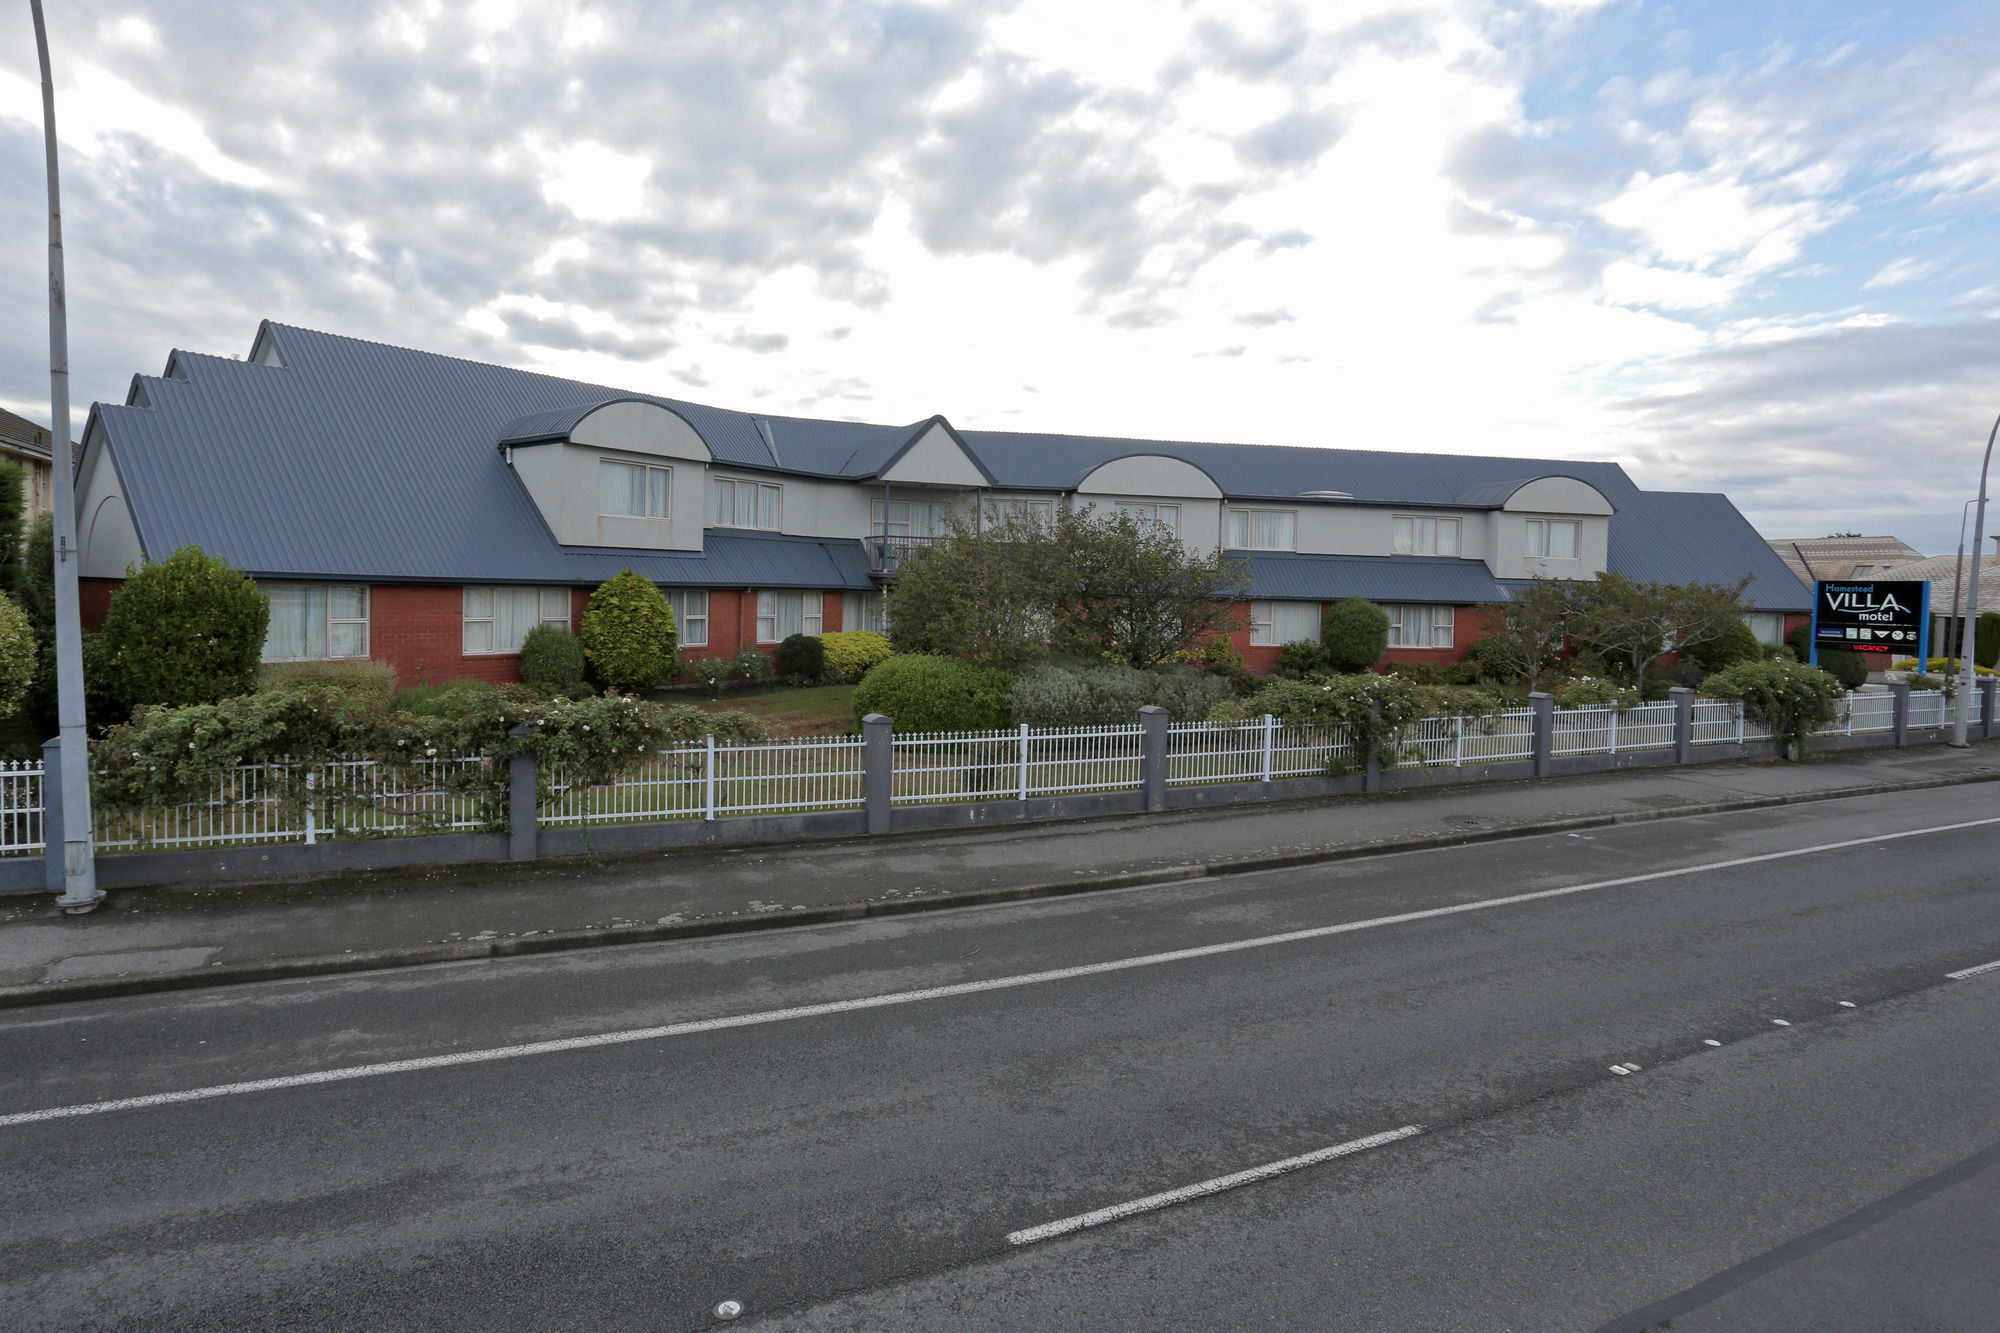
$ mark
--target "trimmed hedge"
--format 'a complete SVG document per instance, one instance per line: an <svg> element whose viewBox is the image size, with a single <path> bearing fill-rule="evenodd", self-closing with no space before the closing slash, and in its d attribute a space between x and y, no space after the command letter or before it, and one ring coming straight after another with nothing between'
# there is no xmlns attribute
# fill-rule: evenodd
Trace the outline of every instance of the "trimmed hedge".
<svg viewBox="0 0 2000 1333"><path fill-rule="evenodd" d="M1148 706L1164 707L1175 721L1195 721L1205 718L1213 707L1235 695L1227 679L1197 668L1184 667L1152 671L1107 662L1084 664L1046 664L1028 669L1016 680L1010 692L1014 721L1039 727L1109 725L1135 722L1138 709Z"/></svg>
<svg viewBox="0 0 2000 1333"><path fill-rule="evenodd" d="M1975 622L1974 641L1974 659L1976 665L2000 670L2000 613L1988 611L1980 614Z"/></svg>
<svg viewBox="0 0 2000 1333"><path fill-rule="evenodd" d="M857 683L873 668L893 655L892 645L885 636L872 631L827 632L819 636L824 649L825 668L850 683Z"/></svg>
<svg viewBox="0 0 2000 1333"><path fill-rule="evenodd" d="M108 694L125 705L185 705L209 703L255 691L269 617L268 600L250 578L221 558L207 556L199 546L185 546L161 560L131 566L121 587L113 594L103 626L96 638L102 681Z"/></svg>
<svg viewBox="0 0 2000 1333"><path fill-rule="evenodd" d="M1014 677L1001 669L976 666L955 658L922 654L895 654L870 671L855 691L854 706L857 725L866 714L879 713L891 718L897 730L907 732L986 730L1004 727L1010 723L1010 691Z"/></svg>
<svg viewBox="0 0 2000 1333"><path fill-rule="evenodd" d="M826 659L825 648L819 636L806 635L802 633L789 636L780 642L773 655L773 668L777 676L790 683L817 684L826 671Z"/></svg>
<svg viewBox="0 0 2000 1333"><path fill-rule="evenodd" d="M1366 671L1382 658L1388 647L1389 616L1380 606L1357 596L1338 602L1326 612L1321 624L1321 641L1329 665L1345 674Z"/></svg>
<svg viewBox="0 0 2000 1333"><path fill-rule="evenodd" d="M591 596L582 619L580 637L588 666L604 684L627 693L650 689L672 673L678 646L678 631L671 607L656 585L628 567L601 585Z"/></svg>
<svg viewBox="0 0 2000 1333"><path fill-rule="evenodd" d="M556 693L569 694L585 683L587 662L583 643L563 625L544 623L533 627L524 638L521 651L521 674L523 682Z"/></svg>
<svg viewBox="0 0 2000 1333"><path fill-rule="evenodd" d="M257 688L260 693L287 691L292 692L331 689L346 699L386 705L396 691L394 669L387 662L352 659L346 660L288 662L268 664L260 669Z"/></svg>

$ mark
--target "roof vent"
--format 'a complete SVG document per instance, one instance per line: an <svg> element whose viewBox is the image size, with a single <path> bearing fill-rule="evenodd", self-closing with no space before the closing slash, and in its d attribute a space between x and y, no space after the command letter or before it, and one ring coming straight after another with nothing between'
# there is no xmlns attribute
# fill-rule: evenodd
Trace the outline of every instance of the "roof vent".
<svg viewBox="0 0 2000 1333"><path fill-rule="evenodd" d="M1338 490L1321 489L1300 492L1300 498L1323 500L1351 500L1355 498L1352 493Z"/></svg>

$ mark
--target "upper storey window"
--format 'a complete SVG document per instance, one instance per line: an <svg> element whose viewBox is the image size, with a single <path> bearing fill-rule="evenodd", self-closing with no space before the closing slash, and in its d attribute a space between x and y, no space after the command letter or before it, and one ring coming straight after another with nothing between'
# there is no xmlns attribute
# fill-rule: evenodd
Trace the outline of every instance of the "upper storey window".
<svg viewBox="0 0 2000 1333"><path fill-rule="evenodd" d="M605 516L622 516L665 519L670 515L669 504L671 469L603 460L599 461L599 514Z"/></svg>
<svg viewBox="0 0 2000 1333"><path fill-rule="evenodd" d="M1288 551L1296 551L1297 513L1291 510L1232 509L1227 512L1227 546L1234 549Z"/></svg>
<svg viewBox="0 0 2000 1333"><path fill-rule="evenodd" d="M937 503L875 500L871 501L871 532L878 536L929 539L945 535L948 505Z"/></svg>
<svg viewBox="0 0 2000 1333"><path fill-rule="evenodd" d="M1416 516L1396 516L1393 520L1392 549L1393 553L1456 556L1461 552L1460 519Z"/></svg>
<svg viewBox="0 0 2000 1333"><path fill-rule="evenodd" d="M1578 559L1580 543L1580 523L1575 521L1537 520L1527 520L1527 555L1531 557L1558 559Z"/></svg>
<svg viewBox="0 0 2000 1333"><path fill-rule="evenodd" d="M1158 503L1131 501L1120 501L1117 505L1117 512L1143 521L1156 523L1178 533L1180 527L1181 507L1178 503Z"/></svg>
<svg viewBox="0 0 2000 1333"><path fill-rule="evenodd" d="M781 528L782 489L779 485L717 477L714 481L713 522L717 525L772 530Z"/></svg>

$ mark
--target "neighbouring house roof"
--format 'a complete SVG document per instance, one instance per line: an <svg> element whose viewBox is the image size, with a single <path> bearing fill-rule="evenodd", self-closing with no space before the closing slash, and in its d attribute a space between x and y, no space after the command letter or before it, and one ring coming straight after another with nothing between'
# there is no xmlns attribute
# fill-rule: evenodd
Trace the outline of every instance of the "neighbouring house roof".
<svg viewBox="0 0 2000 1333"><path fill-rule="evenodd" d="M1953 608L1955 578L1962 597L1965 583L1969 581L1972 560L1954 554L1928 558L1877 572L1869 577L1890 581L1928 581L1931 585L1931 609L1934 614L1948 614ZM1989 554L1979 562L1979 582L1977 612L2000 611L2000 555Z"/></svg>
<svg viewBox="0 0 2000 1333"><path fill-rule="evenodd" d="M28 419L0 408L0 448L47 460L51 455L51 431Z"/></svg>
<svg viewBox="0 0 2000 1333"><path fill-rule="evenodd" d="M1768 543L1799 579L1808 585L1817 580L1879 576L1884 569L1924 559L1921 552L1892 536L1859 536L1786 539L1772 539Z"/></svg>
<svg viewBox="0 0 2000 1333"><path fill-rule="evenodd" d="M521 482L500 459L501 442L559 438L592 408L618 399L657 403L686 419L721 465L818 477L866 481L887 468L933 422L951 432L998 489L1062 492L1113 458L1165 454L1203 469L1231 499L1299 501L1308 491L1344 491L1360 503L1460 508L1499 503L1525 478L1561 474L1593 485L1614 506L1608 567L1639 579L1754 577L1750 596L1767 609L1807 610L1810 596L1724 496L1641 491L1615 463L957 430L940 417L900 426L751 414L266 322L248 361L175 351L163 377L136 377L126 405L94 405L91 422L110 438L133 519L147 551L203 542L254 574L387 580L583 582L628 565L662 582L712 586L870 587L859 541L708 532L703 554L577 550L559 546ZM1437 592L1405 600L1469 600L1444 591L1450 576L1418 572L1432 563L1405 556L1379 562L1411 570L1391 576L1348 557L1294 556L1372 579L1406 579ZM1308 576L1273 563L1270 578L1304 580Z"/></svg>

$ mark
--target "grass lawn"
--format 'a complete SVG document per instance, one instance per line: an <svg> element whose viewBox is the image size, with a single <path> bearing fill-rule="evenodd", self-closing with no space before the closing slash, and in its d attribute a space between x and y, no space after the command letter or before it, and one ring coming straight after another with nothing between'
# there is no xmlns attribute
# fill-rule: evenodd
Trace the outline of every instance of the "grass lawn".
<svg viewBox="0 0 2000 1333"><path fill-rule="evenodd" d="M668 696L672 702L686 702L711 712L741 709L782 728L789 734L797 736L849 734L855 730L853 719L854 685L844 684L797 689L778 685L737 692L726 690L718 701L680 693Z"/></svg>

